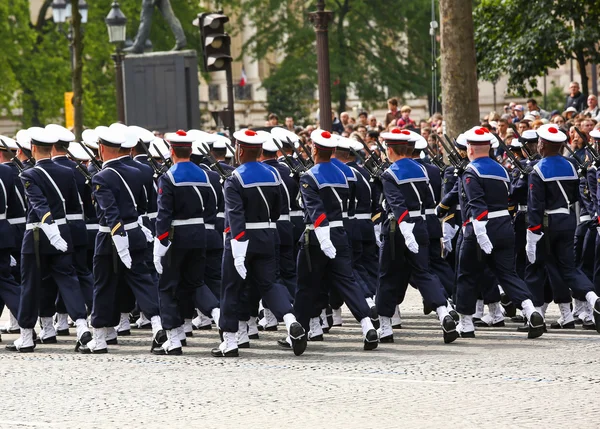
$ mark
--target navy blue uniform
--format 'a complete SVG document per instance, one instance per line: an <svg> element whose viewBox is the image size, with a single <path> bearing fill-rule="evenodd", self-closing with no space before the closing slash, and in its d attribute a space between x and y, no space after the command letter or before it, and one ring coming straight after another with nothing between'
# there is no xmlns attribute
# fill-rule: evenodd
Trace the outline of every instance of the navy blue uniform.
<svg viewBox="0 0 600 429"><path fill-rule="evenodd" d="M299 247L299 242L303 232L304 232L304 214L299 204L300 197L299 182L299 178L297 175L293 177L289 177L289 167L285 163L283 156L277 159L283 165L288 168L288 176L281 175L290 196L290 220L293 225L294 260L294 267ZM300 161L296 159L288 156L288 159L295 169L300 165Z"/></svg>
<svg viewBox="0 0 600 429"><path fill-rule="evenodd" d="M11 253L17 262L17 265L11 269L11 273L19 285L21 281L20 269L21 249L25 228L26 221L27 201L25 197L24 188L19 176L20 173L18 167L12 162L3 163L12 170L14 185L14 192L17 199L16 203L9 205L7 213L7 219L12 227L14 242L14 246Z"/></svg>
<svg viewBox="0 0 600 429"><path fill-rule="evenodd" d="M16 244L14 228L7 220L11 213L7 210L13 205L18 207L18 202L12 169L5 165L0 164L0 235L2 238L0 241L0 312L5 304L14 316L18 314L20 297L20 292L19 285L15 280L11 272L11 268L10 264L11 254Z"/></svg>
<svg viewBox="0 0 600 429"><path fill-rule="evenodd" d="M85 302L72 261L73 244L71 230L66 218L67 213L81 213L74 171L54 163L51 159L38 160L35 167L21 173L21 178L29 205L27 213L27 223L22 246L21 267L22 288L18 319L20 327L33 330L37 317L52 317L55 312L55 301L57 294L57 286L64 301L66 309L72 320L86 319ZM62 238L67 242L68 250L64 253L53 247L41 228L42 223L50 224L57 223Z"/></svg>

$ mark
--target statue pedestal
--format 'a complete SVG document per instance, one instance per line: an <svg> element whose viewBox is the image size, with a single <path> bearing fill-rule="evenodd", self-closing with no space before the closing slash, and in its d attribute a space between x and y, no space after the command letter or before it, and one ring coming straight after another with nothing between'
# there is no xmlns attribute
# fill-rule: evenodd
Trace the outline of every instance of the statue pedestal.
<svg viewBox="0 0 600 429"><path fill-rule="evenodd" d="M200 112L199 105L197 55L193 49L183 51L161 52L143 54L127 54L123 62L125 117L127 125L137 125L150 130L157 130L162 132L173 131L180 129L187 130L200 127Z"/></svg>

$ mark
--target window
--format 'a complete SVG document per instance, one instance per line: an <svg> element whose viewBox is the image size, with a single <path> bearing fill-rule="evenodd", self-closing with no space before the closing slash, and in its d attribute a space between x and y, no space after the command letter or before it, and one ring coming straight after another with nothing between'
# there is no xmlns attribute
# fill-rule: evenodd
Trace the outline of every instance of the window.
<svg viewBox="0 0 600 429"><path fill-rule="evenodd" d="M209 101L220 101L220 85L216 84L210 84L208 93L209 91L208 98L209 96Z"/></svg>
<svg viewBox="0 0 600 429"><path fill-rule="evenodd" d="M252 84L247 84L243 86L237 85L235 85L234 88L235 99L238 100L252 100Z"/></svg>

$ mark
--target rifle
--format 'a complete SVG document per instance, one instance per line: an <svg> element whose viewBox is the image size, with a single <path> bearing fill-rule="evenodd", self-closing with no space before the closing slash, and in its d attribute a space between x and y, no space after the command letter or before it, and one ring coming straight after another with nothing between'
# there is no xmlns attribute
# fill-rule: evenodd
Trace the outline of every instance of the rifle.
<svg viewBox="0 0 600 429"><path fill-rule="evenodd" d="M164 156L158 147L152 143L153 147L155 148L158 155L161 159L163 161L163 165L168 167L169 169L172 165L172 161L171 160L164 157ZM167 146L167 147L171 147L165 142L167 141L163 140Z"/></svg>
<svg viewBox="0 0 600 429"><path fill-rule="evenodd" d="M438 135L434 133L435 138L440 142L446 152L448 159L455 168L456 170L453 176L460 176L468 164L468 160L462 158L456 149L453 143L448 143Z"/></svg>
<svg viewBox="0 0 600 429"><path fill-rule="evenodd" d="M25 170L25 166L22 164L21 160L16 157L16 155L2 139L0 139L1 144L3 145L7 152L11 157L11 161L16 165L18 170L19 170L19 174Z"/></svg>
<svg viewBox="0 0 600 429"><path fill-rule="evenodd" d="M73 161L76 163L76 168L82 175L85 179L85 184L87 185L91 185L92 176L91 175L85 166L82 161L78 160L68 149L69 148L65 148L67 154L71 159Z"/></svg>
<svg viewBox="0 0 600 429"><path fill-rule="evenodd" d="M233 165L236 166L240 164L236 158L236 151L227 141L223 140L223 141L225 144L227 149L232 152L233 156Z"/></svg>
<svg viewBox="0 0 600 429"><path fill-rule="evenodd" d="M100 163L95 157L93 153L87 148L83 142L77 142L84 150L88 155L90 157L90 161L96 168L99 172L102 168L102 166Z"/></svg>
<svg viewBox="0 0 600 429"><path fill-rule="evenodd" d="M149 151L148 147L146 145L143 141L139 140L140 145L143 149L146 155L147 155L147 159L154 171L154 173L153 178L156 179L165 172L165 165L161 165L154 159Z"/></svg>
<svg viewBox="0 0 600 429"><path fill-rule="evenodd" d="M587 169L590 167L590 162L587 160L582 163L575 154L573 150L569 147L568 143L564 144L565 149L570 153L575 162L577 166L577 172L579 176L580 177L584 177L586 174Z"/></svg>
<svg viewBox="0 0 600 429"><path fill-rule="evenodd" d="M600 155L594 146L591 144L589 142L586 135L581 132L577 127L573 127L577 133L582 139L586 148L588 149L588 151L592 157L594 165L599 166L600 162Z"/></svg>
<svg viewBox="0 0 600 429"><path fill-rule="evenodd" d="M231 176L231 173L224 170L216 159L212 155L209 150L207 152L201 143L198 147L198 151L211 163L209 167L210 168L218 173L221 177L221 182L224 182L227 178Z"/></svg>
<svg viewBox="0 0 600 429"><path fill-rule="evenodd" d="M27 158L29 162L33 165L35 165L36 162L34 158L30 156L27 156L26 148L25 150L19 143L15 141L16 145Z"/></svg>
<svg viewBox="0 0 600 429"><path fill-rule="evenodd" d="M294 144L289 137L286 137L287 140L298 160L303 165L305 169L310 169L314 164L314 162L310 154L305 147L305 146L299 139L299 143L307 155L308 159L302 156L302 155L297 149Z"/></svg>
<svg viewBox="0 0 600 429"><path fill-rule="evenodd" d="M500 137L495 133L490 133L499 141L499 146L505 151L507 156L511 161L514 166L520 171L522 177L527 176L532 170L531 166L528 165L526 169L523 165L517 160L515 156Z"/></svg>
<svg viewBox="0 0 600 429"><path fill-rule="evenodd" d="M370 166L359 152L352 148L350 148L351 152L358 158L363 166L369 173L371 177L370 181L374 183L374 180L379 178L383 171L382 172L381 168L373 169Z"/></svg>
<svg viewBox="0 0 600 429"><path fill-rule="evenodd" d="M437 166L442 171L446 168L446 164L443 162L443 158L440 154L436 155L433 151L429 145L428 146L427 144L426 151L430 158L433 164Z"/></svg>
<svg viewBox="0 0 600 429"><path fill-rule="evenodd" d="M302 162L298 161L298 166L295 168L288 154L284 150L282 146L278 140L274 137L272 137L274 143L282 154L286 163L290 169L290 177L299 176L305 173L307 170Z"/></svg>

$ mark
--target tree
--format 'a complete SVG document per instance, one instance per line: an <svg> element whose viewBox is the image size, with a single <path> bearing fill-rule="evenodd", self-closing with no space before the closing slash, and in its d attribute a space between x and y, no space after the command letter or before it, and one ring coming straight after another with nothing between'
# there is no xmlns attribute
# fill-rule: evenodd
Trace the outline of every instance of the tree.
<svg viewBox="0 0 600 429"><path fill-rule="evenodd" d="M441 66L442 71L441 75L442 97L444 116L448 133L455 136L479 123L479 116L478 93L473 27L472 4L468 1L440 0Z"/></svg>
<svg viewBox="0 0 600 429"><path fill-rule="evenodd" d="M576 60L580 74L582 91L588 94L588 77L585 65L600 62L600 54L597 49L597 44L600 39L600 27L594 24L600 19L600 3L587 0L573 0L566 2L539 0L481 0L474 12L476 26L475 35L479 76L483 79L491 81L503 74L508 74L508 89L521 95L530 95L537 92L537 78L547 73L548 69L554 69L572 59Z"/></svg>
<svg viewBox="0 0 600 429"><path fill-rule="evenodd" d="M418 96L427 94L430 86L430 40L428 34L431 9L429 0L402 1L398 0L336 0L327 2L327 8L335 14L329 28L330 62L332 90L332 98L337 101L339 111L345 110L349 93L353 89L366 103L379 103L388 96L410 93ZM308 19L308 13L316 10L315 1L299 2L295 0L223 0L223 4L227 13L246 17L257 30L245 45L243 50L254 58L269 62L271 73L265 85L268 91L277 82L300 81L303 86L316 88L317 79L316 68L315 31ZM290 94L288 105L295 105L294 97Z"/></svg>

